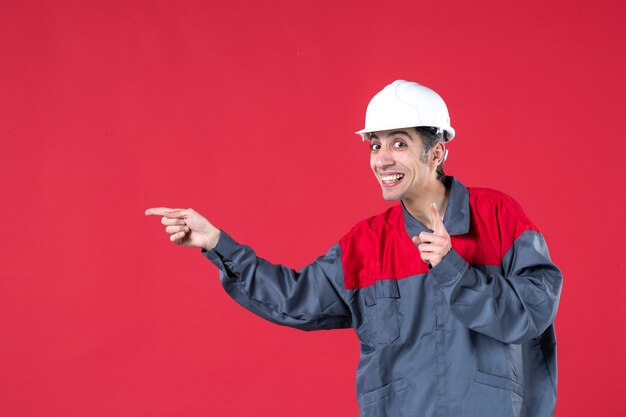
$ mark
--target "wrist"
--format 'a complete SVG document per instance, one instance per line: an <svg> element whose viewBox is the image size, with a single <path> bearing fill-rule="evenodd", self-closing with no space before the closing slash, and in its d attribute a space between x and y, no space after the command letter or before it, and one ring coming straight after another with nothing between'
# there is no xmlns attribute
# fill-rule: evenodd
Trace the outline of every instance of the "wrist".
<svg viewBox="0 0 626 417"><path fill-rule="evenodd" d="M209 234L207 241L203 246L203 249L210 251L214 249L217 245L219 241L221 233L220 229L216 229L216 232Z"/></svg>

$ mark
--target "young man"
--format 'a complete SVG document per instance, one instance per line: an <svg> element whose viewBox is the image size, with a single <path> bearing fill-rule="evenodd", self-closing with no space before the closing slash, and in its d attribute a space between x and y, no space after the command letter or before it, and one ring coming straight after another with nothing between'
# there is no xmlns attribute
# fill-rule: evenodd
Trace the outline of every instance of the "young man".
<svg viewBox="0 0 626 417"><path fill-rule="evenodd" d="M402 202L378 215L358 223L329 252L298 272L258 258L250 247L240 245L192 209L151 208L145 215L160 215L172 242L202 249L204 255L219 268L224 289L242 306L275 323L308 330L354 327L362 345L357 380L358 402L362 416L487 417L540 417L553 415L556 397L556 345L553 325L563 279L557 267L551 262L544 239L513 198L490 189L468 188L443 172L447 142L454 138L446 105L437 93L416 83L399 80L387 86L372 99L366 113L366 127L358 133L371 143L371 169L381 185L383 198Z"/></svg>

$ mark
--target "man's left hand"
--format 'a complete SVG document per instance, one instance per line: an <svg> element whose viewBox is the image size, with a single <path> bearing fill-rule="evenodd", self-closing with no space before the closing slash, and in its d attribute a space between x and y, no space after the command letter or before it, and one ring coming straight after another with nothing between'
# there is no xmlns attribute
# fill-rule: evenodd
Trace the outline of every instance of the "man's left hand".
<svg viewBox="0 0 626 417"><path fill-rule="evenodd" d="M437 266L448 252L452 249L450 237L444 225L435 203L431 204L431 221L433 229L433 233L426 232L422 232L417 236L413 236L412 240L418 249L420 253L422 260L427 263L433 268Z"/></svg>

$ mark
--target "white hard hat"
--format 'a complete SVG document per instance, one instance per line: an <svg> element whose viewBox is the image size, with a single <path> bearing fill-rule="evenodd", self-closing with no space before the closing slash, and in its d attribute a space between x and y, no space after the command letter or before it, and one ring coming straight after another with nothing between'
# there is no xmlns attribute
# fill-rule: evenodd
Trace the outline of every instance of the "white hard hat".
<svg viewBox="0 0 626 417"><path fill-rule="evenodd" d="M399 128L406 128L424 126L434 127L444 131L444 140L449 141L453 139L456 131L451 127L448 110L444 101L435 91L416 83L403 80L396 80L387 86L373 97L368 105L366 113L365 128L357 132L366 140L368 133Z"/></svg>

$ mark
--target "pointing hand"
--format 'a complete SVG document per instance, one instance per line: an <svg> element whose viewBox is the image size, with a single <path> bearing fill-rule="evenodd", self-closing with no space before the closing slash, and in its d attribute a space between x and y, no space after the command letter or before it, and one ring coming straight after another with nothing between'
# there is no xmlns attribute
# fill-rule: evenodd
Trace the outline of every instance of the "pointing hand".
<svg viewBox="0 0 626 417"><path fill-rule="evenodd" d="M220 235L220 230L214 226L204 217L192 209L176 209L163 207L157 208L150 208L145 211L145 216L162 216L161 223L166 226L165 230L170 236L170 240L174 243L184 246L189 247L203 248L207 250L211 250L217 245Z"/></svg>
<svg viewBox="0 0 626 417"><path fill-rule="evenodd" d="M435 203L430 206L431 214L431 224L433 228L433 233L426 232L422 232L417 236L412 237L412 240L420 252L421 257L423 261L429 263L433 268L439 264L445 255L452 249L450 237L444 225Z"/></svg>

